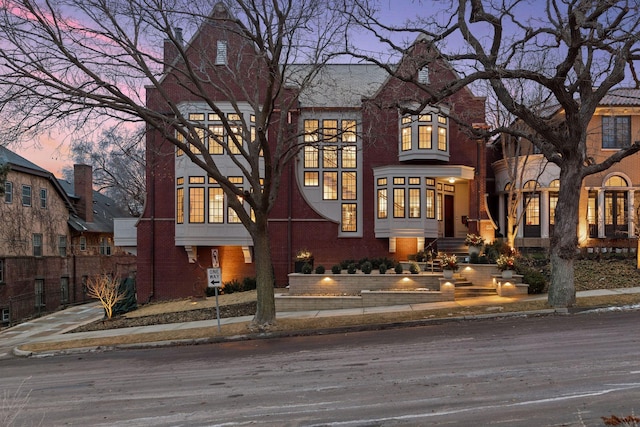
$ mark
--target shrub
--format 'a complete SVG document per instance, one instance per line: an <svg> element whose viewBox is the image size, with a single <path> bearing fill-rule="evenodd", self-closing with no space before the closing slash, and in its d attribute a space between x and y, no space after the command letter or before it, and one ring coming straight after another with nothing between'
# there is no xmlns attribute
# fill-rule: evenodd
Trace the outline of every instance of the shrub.
<svg viewBox="0 0 640 427"><path fill-rule="evenodd" d="M373 266L371 262L370 261L366 261L361 265L361 269L364 274L370 274L372 270Z"/></svg>
<svg viewBox="0 0 640 427"><path fill-rule="evenodd" d="M311 264L307 263L305 263L302 267L302 273L305 274L311 274L313 270L313 266Z"/></svg>
<svg viewBox="0 0 640 427"><path fill-rule="evenodd" d="M527 268L519 274L523 274L523 282L529 284L528 293L531 294L539 294L543 292L547 284L545 277L542 273L537 271L530 268Z"/></svg>
<svg viewBox="0 0 640 427"><path fill-rule="evenodd" d="M350 263L347 267L347 273L350 274L355 274L357 270L356 264L354 263Z"/></svg>
<svg viewBox="0 0 640 427"><path fill-rule="evenodd" d="M495 262L500 256L500 255L504 254L511 255L511 250L506 242L502 240L496 240L491 243L485 244L484 251L485 254L488 258L490 262Z"/></svg>
<svg viewBox="0 0 640 427"><path fill-rule="evenodd" d="M387 265L383 263L381 263L378 268L380 274L385 274L387 270Z"/></svg>
<svg viewBox="0 0 640 427"><path fill-rule="evenodd" d="M403 272L403 268L401 264L399 263L395 266L394 270L396 274L402 274Z"/></svg>
<svg viewBox="0 0 640 427"><path fill-rule="evenodd" d="M325 267L322 265L320 265L316 267L315 272L317 274L324 274L325 272Z"/></svg>
<svg viewBox="0 0 640 427"><path fill-rule="evenodd" d="M236 279L231 279L233 280L223 283L223 284L221 289L223 294L230 294L236 292L240 292L243 290L243 286L241 282ZM212 290L214 289L212 288L208 288Z"/></svg>
<svg viewBox="0 0 640 427"><path fill-rule="evenodd" d="M417 274L420 272L420 268L418 264L415 262L411 262L409 269L410 273L413 274Z"/></svg>
<svg viewBox="0 0 640 427"><path fill-rule="evenodd" d="M340 274L342 269L341 265L333 265L331 269L332 273L335 274Z"/></svg>
<svg viewBox="0 0 640 427"><path fill-rule="evenodd" d="M349 260L342 260L340 264L342 269L348 269L348 267L350 264L354 264L355 266L356 261L352 259L347 259Z"/></svg>
<svg viewBox="0 0 640 427"><path fill-rule="evenodd" d="M480 258L478 254L474 253L471 253L469 259L469 263L474 264L479 264L479 258Z"/></svg>
<svg viewBox="0 0 640 427"><path fill-rule="evenodd" d="M257 282L255 277L245 277L242 282L243 286L243 287L242 291L246 291L255 290L257 286Z"/></svg>

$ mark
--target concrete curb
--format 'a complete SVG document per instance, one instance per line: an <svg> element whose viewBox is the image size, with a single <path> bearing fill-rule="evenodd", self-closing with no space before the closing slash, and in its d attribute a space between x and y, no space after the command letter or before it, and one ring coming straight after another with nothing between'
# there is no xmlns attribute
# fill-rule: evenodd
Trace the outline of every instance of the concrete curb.
<svg viewBox="0 0 640 427"><path fill-rule="evenodd" d="M48 350L36 351L22 350L19 345L13 349L13 354L18 357L51 357L57 355L67 355L109 351L121 349L143 349L206 344L279 338L337 334L402 328L426 326L426 325L478 320L487 320L501 318L528 317L559 315L567 315L574 314L565 308L548 309L520 312L494 313L438 318L429 318L411 321L349 326L319 329L311 329L291 331L282 331L237 335L233 336L189 339L180 339L164 341L153 341L141 343L108 345L108 346L99 345L59 350Z"/></svg>

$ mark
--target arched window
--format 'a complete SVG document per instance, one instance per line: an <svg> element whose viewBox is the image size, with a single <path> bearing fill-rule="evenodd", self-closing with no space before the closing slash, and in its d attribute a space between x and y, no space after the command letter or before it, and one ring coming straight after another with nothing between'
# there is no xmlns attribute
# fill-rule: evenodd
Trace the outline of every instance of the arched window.
<svg viewBox="0 0 640 427"><path fill-rule="evenodd" d="M541 237L540 216L540 192L538 190L540 186L538 182L534 180L529 180L523 186L523 209L524 215L523 219L524 227L524 237Z"/></svg>

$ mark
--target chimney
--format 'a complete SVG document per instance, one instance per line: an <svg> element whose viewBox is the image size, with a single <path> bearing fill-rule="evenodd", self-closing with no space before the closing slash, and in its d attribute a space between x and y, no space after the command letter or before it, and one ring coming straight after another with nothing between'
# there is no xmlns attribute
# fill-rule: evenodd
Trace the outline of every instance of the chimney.
<svg viewBox="0 0 640 427"><path fill-rule="evenodd" d="M89 223L93 222L93 191L92 168L90 165L78 164L74 164L74 193L79 199L76 206L80 217L84 220Z"/></svg>

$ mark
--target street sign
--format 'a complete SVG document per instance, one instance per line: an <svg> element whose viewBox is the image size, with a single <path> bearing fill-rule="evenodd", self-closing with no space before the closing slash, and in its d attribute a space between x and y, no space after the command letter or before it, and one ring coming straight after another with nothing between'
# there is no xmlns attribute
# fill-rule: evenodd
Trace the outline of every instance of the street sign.
<svg viewBox="0 0 640 427"><path fill-rule="evenodd" d="M208 287L212 287L217 288L221 287L221 268L209 268L207 269L208 279Z"/></svg>
<svg viewBox="0 0 640 427"><path fill-rule="evenodd" d="M211 253L212 263L211 267L216 268L220 267L219 263L219 259L218 254L219 256L218 249L211 249Z"/></svg>

